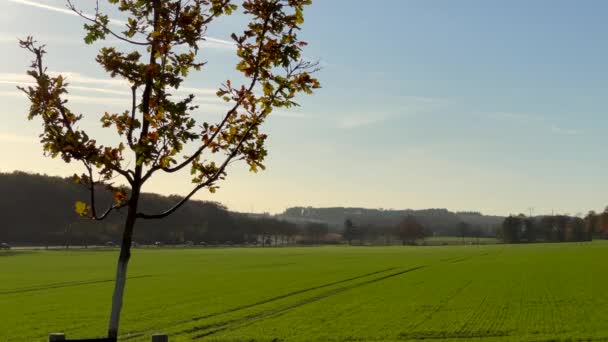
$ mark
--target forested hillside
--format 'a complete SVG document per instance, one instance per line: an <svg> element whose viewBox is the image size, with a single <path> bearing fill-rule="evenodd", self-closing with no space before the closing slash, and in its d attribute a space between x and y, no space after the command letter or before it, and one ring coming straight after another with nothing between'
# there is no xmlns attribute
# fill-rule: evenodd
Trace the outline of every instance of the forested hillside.
<svg viewBox="0 0 608 342"><path fill-rule="evenodd" d="M202 201L191 201L173 215L163 220L140 220L135 231L135 241L142 243L152 243L158 241L165 243L203 242L211 244L218 243L294 242L297 235L300 242L318 242L324 239L329 231L341 233L346 219L352 220L355 224L374 236L394 227L406 216L411 215L432 235L459 235L458 228L463 221L486 235L494 235L504 218L482 215L478 213L454 213L444 209L410 210L383 210L359 208L290 208L280 215L255 215L231 212L219 203ZM88 199L88 190L69 179L17 172L0 174L0 213L2 220L0 227L0 241L15 244L61 245L66 244L98 244L119 240L125 212L117 212L101 223L79 217L74 210L74 202ZM150 212L159 212L173 205L179 198L148 193L142 196L142 210ZM98 210L112 201L110 193L99 188L101 193Z"/></svg>
<svg viewBox="0 0 608 342"><path fill-rule="evenodd" d="M86 200L88 193L85 188L68 179L16 172L0 174L0 212L2 223L0 227L0 240L16 244L96 244L119 240L125 212L118 212L101 222L96 222L79 217L74 210L74 203L78 200ZM219 203L199 201L191 201L171 216L162 220L140 220L134 235L135 241L142 243L161 241L165 243L182 243L186 241L214 243L229 242L240 243L257 239L259 235L270 235L266 231L295 233L295 225L268 217L254 218L244 214L230 212ZM178 199L154 194L144 194L141 201L143 210L157 212L170 207ZM110 193L104 193L98 203L99 208L111 202Z"/></svg>
<svg viewBox="0 0 608 342"><path fill-rule="evenodd" d="M451 212L446 209L402 210L392 210L336 207L330 208L296 207L286 209L282 214L276 216L282 219L297 222L323 222L328 224L335 230L341 230L346 219L350 219L356 224L362 226L389 227L395 226L405 217L411 215L428 230L440 235L459 235L458 228L462 222L467 223L472 228L479 229L486 235L493 235L500 227L505 217L493 216L486 216L476 212L467 212L457 213Z"/></svg>

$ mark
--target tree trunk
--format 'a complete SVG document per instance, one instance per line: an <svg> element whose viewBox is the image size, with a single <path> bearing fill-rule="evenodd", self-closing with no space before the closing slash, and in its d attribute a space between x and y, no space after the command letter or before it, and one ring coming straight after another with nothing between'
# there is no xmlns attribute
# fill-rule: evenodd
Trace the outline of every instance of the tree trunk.
<svg viewBox="0 0 608 342"><path fill-rule="evenodd" d="M127 276L127 270L130 257L130 252L132 240L133 229L136 221L137 201L136 199L133 204L129 205L129 209L124 228L120 254L118 259L115 284L112 300L112 304L108 332L108 338L117 338L124 293Z"/></svg>

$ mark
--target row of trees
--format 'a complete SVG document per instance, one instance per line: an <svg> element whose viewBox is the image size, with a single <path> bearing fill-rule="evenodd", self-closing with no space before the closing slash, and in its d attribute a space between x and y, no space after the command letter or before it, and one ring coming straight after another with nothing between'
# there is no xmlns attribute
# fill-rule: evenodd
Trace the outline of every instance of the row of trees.
<svg viewBox="0 0 608 342"><path fill-rule="evenodd" d="M0 205L3 209L3 214L0 220L0 241L18 245L100 245L111 241L118 244L124 224L125 210L118 210L116 214L103 221L95 221L80 217L69 210L76 199L84 195L85 190L68 179L20 172L0 174L0 188L4 190L5 196L0 196ZM205 201L189 201L179 211L162 221L151 220L141 222L141 229L134 232L134 241L143 244L151 244L157 241L167 244L180 244L188 242L212 244L249 244L274 245L300 243L324 243L329 230L327 225L320 223L304 223L297 224L265 215L253 215L230 212L227 208L218 203ZM147 210L157 210L175 201L174 197L143 193L140 205ZM112 194L99 188L98 194L100 198L110 200Z"/></svg>
<svg viewBox="0 0 608 342"><path fill-rule="evenodd" d="M350 219L345 219L341 237L351 245L354 243L363 244L384 244L389 245L393 244L393 240L400 241L402 245L413 245L429 236L437 234L413 215L407 215L394 225L386 225L356 224ZM478 238L488 236L487 232L479 226L461 221L453 226L441 232L450 232L450 236L457 236L462 238L462 243L465 243L465 238Z"/></svg>
<svg viewBox="0 0 608 342"><path fill-rule="evenodd" d="M382 226L378 227L370 225L363 225L359 226L355 225L351 219L346 219L344 223L344 228L342 234L343 239L348 241L349 245L353 245L353 241L358 241L360 245L369 242L383 241L386 244L392 244L393 239L400 240L403 245L410 244L414 244L418 240L423 239L431 233L412 216L408 214L400 223L395 226Z"/></svg>
<svg viewBox="0 0 608 342"><path fill-rule="evenodd" d="M528 217L522 214L518 215L511 215L504 220L500 234L504 242L509 243L559 242L576 241L590 241L595 237L606 238L608 231L608 207L601 215L591 211L583 218L565 215L551 215L535 217Z"/></svg>
<svg viewBox="0 0 608 342"><path fill-rule="evenodd" d="M504 217L483 215L477 212L452 212L445 209L402 210L343 207L316 208L312 207L292 207L277 216L290 221L312 221L325 222L338 232L344 229L344 222L348 219L356 223L362 231L369 227L379 229L395 228L406 216L412 216L421 224L430 231L441 236L461 236L460 222L468 224L466 234L474 234L476 229L485 236L496 231L495 227L500 227Z"/></svg>
<svg viewBox="0 0 608 342"><path fill-rule="evenodd" d="M328 230L327 224L313 223L301 225L272 218L253 218L246 214L229 213L214 225L209 223L214 219L183 225L173 225L162 228L153 226L148 230L142 230L134 235L134 240L139 244L153 244L157 242L164 244L238 245L251 245L272 246L296 244L317 244L337 242L337 240L327 240ZM9 238L12 234L3 231L0 240L19 244L55 246L77 246L104 245L109 243L119 244L121 225L110 223L106 224L77 218L62 228L45 230L36 235L30 235L17 240Z"/></svg>

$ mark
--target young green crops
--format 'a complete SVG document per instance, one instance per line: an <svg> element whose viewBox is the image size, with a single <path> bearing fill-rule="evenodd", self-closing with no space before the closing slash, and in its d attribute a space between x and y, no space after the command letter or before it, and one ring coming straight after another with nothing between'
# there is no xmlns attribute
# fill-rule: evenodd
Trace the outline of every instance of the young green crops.
<svg viewBox="0 0 608 342"><path fill-rule="evenodd" d="M509 341L608 340L608 290L608 274L604 261L608 259L608 242L563 244L412 247L239 248L134 249L121 330L122 341L149 341L151 333L160 332L170 334L170 341L392 341L442 340ZM65 332L68 338L102 337L106 330L116 255L116 250L75 250L71 251L20 251L0 252L0 341L45 341L50 332Z"/></svg>

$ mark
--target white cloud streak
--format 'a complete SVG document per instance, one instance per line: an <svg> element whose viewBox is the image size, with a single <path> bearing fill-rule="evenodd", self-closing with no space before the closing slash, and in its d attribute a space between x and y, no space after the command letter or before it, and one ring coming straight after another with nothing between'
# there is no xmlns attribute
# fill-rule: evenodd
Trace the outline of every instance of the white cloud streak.
<svg viewBox="0 0 608 342"><path fill-rule="evenodd" d="M129 83L125 80L96 78L72 72L49 71L50 75L55 76L61 74L66 78L68 84L68 90L75 90L89 92L119 95L128 95L130 87ZM220 102L221 100L215 96L217 90L212 88L181 87L178 89L172 89L171 92L177 95L184 95L193 94L197 96L206 97L214 100ZM12 85L29 86L34 85L30 76L24 74L10 73L0 73L0 84Z"/></svg>
<svg viewBox="0 0 608 342"><path fill-rule="evenodd" d="M15 35L14 36L7 33L1 33L0 31L0 43L13 43L16 45L18 41L18 37L19 36Z"/></svg>
<svg viewBox="0 0 608 342"><path fill-rule="evenodd" d="M344 129L352 129L375 124L382 122L388 119L389 115L382 113L371 113L367 114L353 115L342 118L338 122L338 127Z"/></svg>
<svg viewBox="0 0 608 342"><path fill-rule="evenodd" d="M79 36L51 35L43 33L36 33L35 37L39 42L43 42L46 44L74 45L78 45L82 44L82 37ZM23 32L16 33L14 32L0 32L0 44L13 45L13 47L18 46L18 41L26 36ZM122 44L123 42L117 39L109 39L105 41L112 44Z"/></svg>
<svg viewBox="0 0 608 342"><path fill-rule="evenodd" d="M72 11L68 9L39 3L40 2L25 0L7 0L7 1L19 4L43 9L47 10L75 16L78 15Z"/></svg>
<svg viewBox="0 0 608 342"><path fill-rule="evenodd" d="M129 96L130 92L130 86L127 81L118 79L106 79L93 77L73 72L49 71L49 74L55 76L60 74L64 76L68 84L67 89L72 92L66 96L67 100L73 103L90 104L117 105L123 106L129 104L131 100ZM194 103L200 106L199 110L204 113L215 112L224 112L231 106L216 96L217 89L209 88L185 87L181 87L178 89L170 89L169 92L178 96L185 96L192 94L196 96ZM35 86L30 75L13 73L0 73L0 85L17 86ZM272 116L290 118L302 118L310 116L297 111L275 111ZM0 91L0 96L7 97L20 96L24 94L12 88L11 91ZM95 96L95 94L120 95L118 96ZM74 90L78 92L78 95L73 94Z"/></svg>
<svg viewBox="0 0 608 342"><path fill-rule="evenodd" d="M523 124L528 124L534 122L542 122L543 120L540 116L523 113L503 112L489 113L489 117L496 120L505 120L517 122Z"/></svg>
<svg viewBox="0 0 608 342"><path fill-rule="evenodd" d="M70 85L68 89L75 90L79 90L91 92L95 92L102 93L118 95L123 95L126 93L123 91L116 90L101 88L81 86ZM22 86L35 86L35 83L31 82L15 81L0 80L0 84L4 84Z"/></svg>
<svg viewBox="0 0 608 342"><path fill-rule="evenodd" d="M569 136L580 135L582 132L580 130L572 129L568 129L562 128L556 125L552 125L551 127L551 131L557 134L564 135L571 135Z"/></svg>
<svg viewBox="0 0 608 342"><path fill-rule="evenodd" d="M78 16L78 14L71 10L67 8L60 7L43 4L35 1L27 0L6 0L8 1L17 4L33 7L55 12L73 16ZM231 48L235 48L235 43L227 40L210 37L205 37L205 45L209 47ZM123 26L127 23L122 20L114 19L110 18L110 24L118 26ZM88 17L94 17L94 15L88 14L83 12L82 14Z"/></svg>
<svg viewBox="0 0 608 342"><path fill-rule="evenodd" d="M293 118L302 119L307 119L314 118L314 115L308 113L304 113L299 111L290 111L276 110L278 111L273 111L271 115L273 117Z"/></svg>
<svg viewBox="0 0 608 342"><path fill-rule="evenodd" d="M204 38L208 46L218 45L218 44L226 48L236 48L236 43L227 40L209 37Z"/></svg>
<svg viewBox="0 0 608 342"><path fill-rule="evenodd" d="M35 143L38 141L36 137L30 136L19 135L8 133L6 133L0 132L0 141L6 143Z"/></svg>
<svg viewBox="0 0 608 342"><path fill-rule="evenodd" d="M439 98L412 96L401 96L400 101L396 108L390 112L379 112L371 110L371 111L364 113L357 113L340 118L337 123L338 128L345 129L353 129L381 123L394 118L414 115L434 111L442 106L447 102L443 99Z"/></svg>
<svg viewBox="0 0 608 342"><path fill-rule="evenodd" d="M117 105L121 106L130 105L130 86L127 81L119 79L106 79L93 77L73 72L53 71L49 71L50 75L55 76L60 74L64 76L68 84L67 88L70 93L64 98L73 103L88 104ZM178 96L185 96L191 94L196 96L194 103L200 106L199 110L203 113L224 112L231 106L216 96L217 89L209 88L185 87L181 87L178 89L170 89L169 92ZM9 86L36 86L31 77L25 74L11 73L0 73L0 86L4 85ZM276 111L272 115L277 117L294 118L302 118L311 116L297 111ZM24 95L13 87L9 87L10 91L0 91L0 96L5 97L22 97L25 99ZM95 94L114 95L120 96L95 96Z"/></svg>
<svg viewBox="0 0 608 342"><path fill-rule="evenodd" d="M63 98L72 104L91 105L97 105L110 106L120 108L128 108L131 104L131 100L129 97L105 96L83 95L70 94L65 95ZM193 104L199 106L198 112L203 114L224 113L230 107L219 100L216 101L203 99L201 100L195 100ZM7 91L0 91L0 97L26 100L26 95L17 90L11 90Z"/></svg>
<svg viewBox="0 0 608 342"><path fill-rule="evenodd" d="M488 117L495 120L508 121L516 122L516 123L527 126L531 125L538 126L542 126L546 129L549 129L552 133L560 135L566 135L570 136L579 135L583 133L582 131L575 129L563 128L554 123L550 122L550 120L543 116L539 115L524 113L500 112L488 114Z"/></svg>

